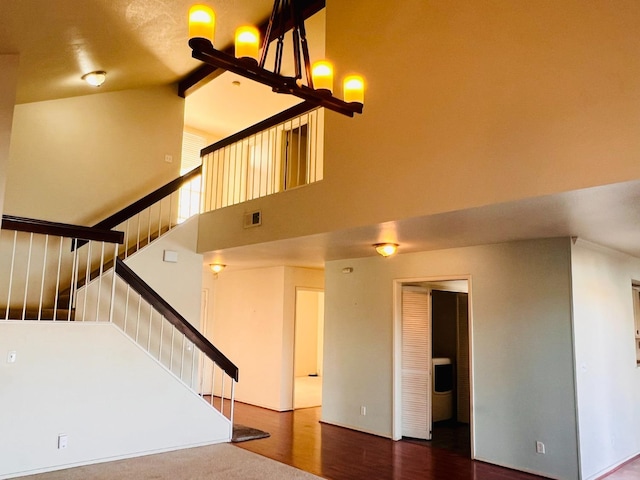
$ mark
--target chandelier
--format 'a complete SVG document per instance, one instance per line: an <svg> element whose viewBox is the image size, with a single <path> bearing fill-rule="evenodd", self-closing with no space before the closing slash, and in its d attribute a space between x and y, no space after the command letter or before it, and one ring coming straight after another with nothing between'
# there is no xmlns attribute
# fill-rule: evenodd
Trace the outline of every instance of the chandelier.
<svg viewBox="0 0 640 480"><path fill-rule="evenodd" d="M215 14L210 7L203 5L194 5L189 12L189 45L192 50L192 56L210 66L228 71L271 87L274 92L293 95L311 103L351 117L356 113L362 114L364 99L364 81L361 76L352 75L345 78L343 84L343 99L333 96L333 68L330 62L323 60L311 64L303 17L296 0L275 0L272 12L267 25L260 54L258 29L252 26L241 26L235 32L235 56L214 48ZM287 23L292 26L294 76L286 76L281 74L284 45L284 37L287 30ZM274 67L272 71L265 68L271 37L276 38ZM307 83L303 83L303 73Z"/></svg>

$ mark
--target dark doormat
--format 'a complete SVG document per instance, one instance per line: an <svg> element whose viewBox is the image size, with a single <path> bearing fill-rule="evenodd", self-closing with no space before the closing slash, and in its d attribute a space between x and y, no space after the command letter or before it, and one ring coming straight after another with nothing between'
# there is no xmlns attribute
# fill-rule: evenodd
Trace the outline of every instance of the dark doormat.
<svg viewBox="0 0 640 480"><path fill-rule="evenodd" d="M270 437L269 433L255 428L249 427L239 424L235 424L233 427L232 443L237 443L252 440Z"/></svg>

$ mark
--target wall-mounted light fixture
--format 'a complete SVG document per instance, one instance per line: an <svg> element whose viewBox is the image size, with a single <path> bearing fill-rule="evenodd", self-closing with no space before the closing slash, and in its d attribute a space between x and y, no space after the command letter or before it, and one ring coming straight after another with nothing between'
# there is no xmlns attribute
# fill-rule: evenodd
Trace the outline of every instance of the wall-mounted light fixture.
<svg viewBox="0 0 640 480"><path fill-rule="evenodd" d="M218 273L219 273L227 266L223 264L214 263L209 265L212 272L217 274Z"/></svg>
<svg viewBox="0 0 640 480"><path fill-rule="evenodd" d="M99 87L105 82L106 78L106 71L95 71L85 74L81 78L85 81L92 86Z"/></svg>
<svg viewBox="0 0 640 480"><path fill-rule="evenodd" d="M373 245L373 246L378 254L384 257L391 256L397 252L398 244L392 243L378 243Z"/></svg>

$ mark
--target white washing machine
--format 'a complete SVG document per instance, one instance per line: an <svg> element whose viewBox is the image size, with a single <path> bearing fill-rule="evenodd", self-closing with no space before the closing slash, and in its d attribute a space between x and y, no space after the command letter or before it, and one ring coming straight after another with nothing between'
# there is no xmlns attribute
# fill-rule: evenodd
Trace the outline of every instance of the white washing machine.
<svg viewBox="0 0 640 480"><path fill-rule="evenodd" d="M450 358L432 358L432 421L435 422L452 419L453 414L453 366Z"/></svg>

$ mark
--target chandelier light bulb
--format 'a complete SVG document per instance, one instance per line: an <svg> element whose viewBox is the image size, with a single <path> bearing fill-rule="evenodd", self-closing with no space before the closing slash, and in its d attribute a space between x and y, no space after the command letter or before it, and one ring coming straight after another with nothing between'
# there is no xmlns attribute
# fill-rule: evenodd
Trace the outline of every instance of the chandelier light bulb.
<svg viewBox="0 0 640 480"><path fill-rule="evenodd" d="M357 103L364 104L364 80L362 76L356 75L351 75L344 79L343 89L344 101L348 103L352 103L353 102Z"/></svg>
<svg viewBox="0 0 640 480"><path fill-rule="evenodd" d="M257 28L252 26L241 26L236 30L235 37L235 56L238 58L251 58L257 61L258 60L259 44L259 32Z"/></svg>
<svg viewBox="0 0 640 480"><path fill-rule="evenodd" d="M215 29L215 12L209 6L197 4L191 7L189 11L189 38L203 38L210 41L213 45Z"/></svg>
<svg viewBox="0 0 640 480"><path fill-rule="evenodd" d="M314 63L312 67L312 80L314 89L333 91L333 65L328 61L322 60Z"/></svg>

